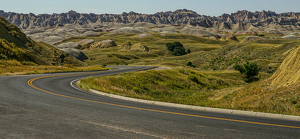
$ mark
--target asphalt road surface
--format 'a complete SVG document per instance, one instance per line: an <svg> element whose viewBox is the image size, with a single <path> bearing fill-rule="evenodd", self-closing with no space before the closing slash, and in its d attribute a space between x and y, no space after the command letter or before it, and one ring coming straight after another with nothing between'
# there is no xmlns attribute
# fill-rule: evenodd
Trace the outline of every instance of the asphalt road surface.
<svg viewBox="0 0 300 139"><path fill-rule="evenodd" d="M92 76L114 75L119 73L140 70L144 70L150 67L117 67L120 69L105 71L48 74L38 75L14 76L0 76L0 138L44 138L64 138L78 139L87 138L189 138L260 138L264 139L269 138L273 139L276 138L300 138L300 122L236 115L218 113L176 108L127 101L101 96L84 91L79 91L70 86L70 82L76 79Z"/></svg>

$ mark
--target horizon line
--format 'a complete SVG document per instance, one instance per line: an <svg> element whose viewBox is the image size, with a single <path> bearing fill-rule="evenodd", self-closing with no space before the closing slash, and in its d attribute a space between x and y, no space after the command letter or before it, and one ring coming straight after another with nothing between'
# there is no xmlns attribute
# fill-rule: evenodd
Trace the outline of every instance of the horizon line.
<svg viewBox="0 0 300 139"><path fill-rule="evenodd" d="M177 11L178 10L184 10L191 11L199 15L200 15L202 14L200 14L193 10L185 9L177 9L174 11L162 11L154 13L141 13L132 11L128 12L124 12L119 14L113 13L97 13L89 12L91 13L82 12L78 12L74 10L73 11L72 9L67 12L57 13L40 13L38 14L30 12L29 13L15 12L11 11L7 12L3 10L0 10L0 12L10 13L23 14L33 14L38 16L39 15L45 15L45 14L49 15L58 14L62 14L70 12L73 12L71 11L81 14L97 14L99 15L104 14L108 14L123 15L121 14L125 13L127 14L132 12L134 13L141 14L154 15L152 14L162 13L173 12L173 13ZM244 9L246 10L237 10L236 12L232 13L224 13L218 16L221 16L225 14L229 14L228 15L243 11L251 12L252 13L261 12L265 11L266 12L274 12L275 14L292 13L300 13L300 12L290 12L276 13L276 11L270 10L255 11L251 11ZM215 17L217 16L206 15L201 15L203 16L208 16Z"/></svg>

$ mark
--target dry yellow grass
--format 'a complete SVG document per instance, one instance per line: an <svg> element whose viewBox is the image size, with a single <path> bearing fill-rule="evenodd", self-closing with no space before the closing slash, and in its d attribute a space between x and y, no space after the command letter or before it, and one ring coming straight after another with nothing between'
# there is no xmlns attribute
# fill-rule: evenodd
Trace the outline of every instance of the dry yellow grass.
<svg viewBox="0 0 300 139"><path fill-rule="evenodd" d="M299 46L296 50L289 55L286 58L278 69L269 80L271 81L270 86L275 88L276 89L282 87L287 87L291 85L293 85L300 82L300 48Z"/></svg>
<svg viewBox="0 0 300 139"><path fill-rule="evenodd" d="M263 81L257 82L249 85L239 90L233 92L223 97L218 105L224 107L236 109L249 110L274 113L285 114L300 115L300 59L299 61L300 55L300 47L299 47L289 54L281 65L275 73L269 78Z"/></svg>

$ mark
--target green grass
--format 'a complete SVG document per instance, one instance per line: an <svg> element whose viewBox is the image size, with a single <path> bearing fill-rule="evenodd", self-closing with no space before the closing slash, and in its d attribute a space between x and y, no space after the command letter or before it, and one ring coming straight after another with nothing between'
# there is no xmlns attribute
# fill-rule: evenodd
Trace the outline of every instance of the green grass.
<svg viewBox="0 0 300 139"><path fill-rule="evenodd" d="M21 75L38 74L47 73L62 72L66 72L85 71L94 71L105 70L109 69L102 66L86 66L82 67L74 66L67 64L62 67L61 65L59 66L39 65L32 62L20 62L16 60L0 60L0 75Z"/></svg>
<svg viewBox="0 0 300 139"><path fill-rule="evenodd" d="M237 63L245 63L246 61L259 63L258 64L262 72L269 72L276 71L280 64L285 58L290 50L294 49L300 45L300 40L259 40L252 43L231 43L220 48L212 51L201 53L196 57L194 57L192 63L204 70L218 70L233 69L233 66ZM273 68L270 71L269 67ZM273 43L269 43L273 41Z"/></svg>
<svg viewBox="0 0 300 139"><path fill-rule="evenodd" d="M140 72L125 73L115 76L95 77L91 77L81 80L79 85L83 88L93 89L116 94L138 98L168 102L186 104L204 106L219 107L214 104L218 104L219 100L213 99L215 100L210 99L218 94L217 91L228 88L237 87L246 84L241 76L238 72L234 71L204 72L186 68L176 68L176 69L156 71L157 70L152 70ZM264 74L264 78L269 77L269 74Z"/></svg>
<svg viewBox="0 0 300 139"><path fill-rule="evenodd" d="M92 38L96 41L100 41L108 39L114 40L118 46L128 41L132 43L132 44L141 43L145 45L150 48L150 52L141 52L137 51L121 50L117 47L113 47L109 48L92 50L82 50L90 59L85 62L90 65L95 65L100 64L98 65L109 64L114 65L117 63L129 64L140 65L154 65L152 64L161 65L167 63L174 63L183 66L187 64L179 61L178 62L173 60L180 57L173 57L171 53L166 49L166 42L170 42L179 41L184 45L185 49L190 49L192 53L185 56L192 60L194 56L202 52L215 50L225 45L230 43L230 41L213 40L199 37L191 35L181 34L167 34L163 35L154 33L150 33L151 35L147 37L140 38L136 37L139 34L122 34L106 34L100 37L96 37ZM139 57L134 59L121 57L127 55L128 56ZM75 38L71 38L66 41L71 41L75 40L78 41L76 37ZM115 55L119 55L119 57L111 56L113 57L106 57L111 54ZM85 38L91 38L90 36Z"/></svg>
<svg viewBox="0 0 300 139"><path fill-rule="evenodd" d="M142 38L137 38L137 34L105 34L99 37L91 38L97 41L112 39L119 45L129 41L133 44L142 43L150 48L150 52L144 52L121 50L117 47L83 51L90 59L85 62L90 65L152 65L173 67L173 70L153 71L155 70L132 73L125 73L117 76L99 77L92 77L81 80L79 86L86 89L93 89L116 94L138 98L161 101L202 106L206 106L256 111L299 115L300 107L299 92L299 88L295 87L293 89L277 90L278 92L289 90L289 92L279 94L273 91L269 92L259 85L265 81L261 81L249 84L245 83L243 78L239 72L232 70L235 63L256 62L261 70L259 76L261 80L269 78L277 69L288 54L300 45L300 40L268 39L258 40L247 43L243 43L232 41L214 40L183 34L167 34L163 35L150 32L150 36ZM165 43L177 41L182 43L186 49L190 49L192 53L180 56L173 56L166 48ZM280 38L283 35L264 33L264 37L276 37ZM250 35L235 35L240 41ZM190 60L196 68L185 67ZM66 41L79 41L79 38L71 38Z"/></svg>
<svg viewBox="0 0 300 139"><path fill-rule="evenodd" d="M134 33L128 34L121 33L113 34L108 34L108 33L98 37L75 37L64 41L64 42L71 41L77 41L88 38L93 39L96 41L100 41L108 39L114 40L118 46L128 41L133 44L142 43L150 48L150 52L142 52L126 50L121 50L117 47L92 50L82 50L90 59L85 62L89 65L114 65L118 64L141 65L164 65L176 67L177 66L185 66L189 60L198 68L205 70L218 70L231 69L237 63L242 63L248 61L253 62L257 62L262 72L271 73L275 71L286 56L286 52L300 45L300 40L269 39L259 40L249 43L241 43L233 41L214 40L185 34L166 34L162 35L158 33L148 33L152 35L141 38L135 37L139 35ZM182 56L173 56L166 48L165 44L169 42L173 42L178 41L182 43L186 50L190 49L192 53ZM280 37L280 34L272 34L264 33L264 37ZM239 40L252 35L236 35ZM114 55L116 56L107 57L110 55ZM138 57L136 58L129 58L131 57Z"/></svg>
<svg viewBox="0 0 300 139"><path fill-rule="evenodd" d="M78 86L87 90L92 89L124 96L152 100L167 102L201 106L207 106L211 107L235 109L252 111L274 113L283 114L300 115L300 86L292 86L270 91L266 90L267 85L265 79L269 78L272 74L260 73L260 77L262 81L255 82L250 84L245 83L240 73L236 71L202 71L186 68L177 68L175 69L158 71L154 70L138 72L125 73L115 76L95 77L91 77L81 80Z"/></svg>

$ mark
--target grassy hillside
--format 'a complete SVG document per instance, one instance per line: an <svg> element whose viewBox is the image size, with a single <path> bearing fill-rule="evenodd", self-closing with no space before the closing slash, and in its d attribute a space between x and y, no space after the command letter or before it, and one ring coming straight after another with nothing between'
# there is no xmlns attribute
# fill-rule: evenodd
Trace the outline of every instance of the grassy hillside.
<svg viewBox="0 0 300 139"><path fill-rule="evenodd" d="M167 34L147 33L151 35L146 37L141 38L137 37L140 34L131 34L103 34L99 37L74 37L66 40L61 43L70 42L77 42L83 39L93 39L97 42L104 40L110 39L116 42L117 45L121 45L128 41L133 44L141 43L150 48L150 52L128 51L124 50L120 50L119 47L114 47L102 49L86 50L82 50L91 60L86 61L89 65L102 64L124 64L147 65L159 64L162 65L167 65L175 63L181 65L186 65L180 61L173 61L171 53L167 50L165 46L167 42L171 42L178 41L182 43L186 49L190 49L193 53L187 56L192 58L197 52L210 51L221 47L231 42L229 41L225 41L215 40L184 34ZM119 57L108 57L109 54L119 55ZM139 57L137 58L126 58L127 56L134 57ZM159 63L155 62L159 60Z"/></svg>
<svg viewBox="0 0 300 139"><path fill-rule="evenodd" d="M300 47L296 48L298 49L292 50L275 73L271 77L266 80L252 84L240 90L228 95L223 101L225 101L225 107L230 107L235 109L256 110L267 112L272 112L276 113L289 114L300 115L300 86L299 84L300 80L299 74L300 62L299 57Z"/></svg>
<svg viewBox="0 0 300 139"><path fill-rule="evenodd" d="M294 85L287 87L282 87L274 90L269 88L270 84L265 81L259 81L261 82L256 82L244 87L239 90L229 93L220 100L217 105L220 107L234 109L246 110L251 111L255 111L271 113L284 114L296 115L300 116L300 85Z"/></svg>
<svg viewBox="0 0 300 139"><path fill-rule="evenodd" d="M88 89L100 90L106 92L127 96L146 99L153 100L194 105L203 106L221 107L220 102L222 98L228 95L232 92L239 89L243 86L247 85L243 80L242 76L236 71L200 71L187 68L176 68L169 70L160 70L158 71L154 70L138 72L124 73L116 76L96 77L91 77L81 80L79 86L83 88ZM260 76L264 79L270 77L270 74L261 73Z"/></svg>
<svg viewBox="0 0 300 139"><path fill-rule="evenodd" d="M178 33L174 34L162 34L147 32L150 36L139 38L137 34L116 34L104 33L97 37L73 37L65 40L61 43L70 42L77 42L84 39L92 39L98 42L109 39L114 41L119 46L102 49L82 50L90 59L86 61L86 64L93 65L101 65L105 64L110 65L152 65L173 67L172 69L158 71L154 70L131 73L124 73L116 76L98 77L91 77L81 80L79 86L86 89L93 89L116 94L145 99L194 105L215 107L285 114L300 115L300 90L298 78L298 70L297 65L300 65L297 61L298 56L293 56L295 60L290 60L287 65L282 64L284 60L291 54L295 54L296 49L300 44L300 40L269 39L266 37L280 37L283 35L261 34L266 39L247 41L248 42L240 41L216 40ZM1 38L1 58L6 60L0 62L0 67L4 65L25 65L36 64L54 65L60 60L56 58L62 53L47 44L34 42L21 34L18 37L18 28L16 33L9 33L9 27L5 27L12 38ZM253 62L257 63L260 69L260 81L252 83L245 83L242 75L238 72L233 70L233 65L247 62ZM166 43L176 41L181 42L186 49L190 49L192 53L180 56L173 56L171 52L166 49ZM141 43L150 48L150 52L144 52L120 49L118 47L128 41L132 44ZM58 70L50 67L33 65L34 69L29 69L29 74L34 73L36 68L44 72L47 70L53 71ZM251 35L237 35L237 39L241 40ZM186 67L188 60L192 62L195 68ZM6 72L16 73L15 69L5 68ZM69 65L62 70L71 70L76 68ZM278 87L271 86L273 84Z"/></svg>
<svg viewBox="0 0 300 139"><path fill-rule="evenodd" d="M129 51L121 50L117 47L84 51L91 59L86 62L91 65L104 64L155 65L172 67L172 70L154 71L149 71L134 73L125 73L117 76L99 77L92 77L82 80L79 85L83 88L88 89L90 88L116 94L139 98L169 102L205 106L226 108L255 111L288 114L299 115L300 107L298 101L300 102L299 86L291 86L271 90L268 88L270 84L268 80L265 80L273 75L287 56L295 51L300 44L300 40L270 39L266 37L280 37L283 35L263 34L266 39L251 41L244 43L235 41L213 40L185 34L164 34L148 33L150 36L142 38L137 38L137 34L103 34L99 37L88 37L89 38L98 41L109 39L114 40L119 46L127 41L133 44L138 43L142 43L150 48L150 52ZM260 69L260 81L252 83L245 83L242 76L239 72L233 70L233 66L238 63L244 63L248 61L257 63ZM190 49L192 53L182 56L173 56L166 48L165 43L177 41L182 43L186 49ZM71 38L66 41L72 41L76 42L87 37ZM190 60L197 68L190 68L185 65ZM251 35L236 35L239 40Z"/></svg>
<svg viewBox="0 0 300 139"><path fill-rule="evenodd" d="M83 66L84 64L78 60L62 51L59 50L48 44L35 42L29 38L23 33L15 26L7 21L2 17L0 17L0 60L16 60L20 62L32 62L36 64L43 65L55 65L59 63L59 56L62 54L66 55L65 63L67 64L79 66Z"/></svg>
<svg viewBox="0 0 300 139"><path fill-rule="evenodd" d="M175 66L185 66L189 60L198 68L204 70L218 70L233 69L233 66L237 63L243 63L247 61L259 63L258 64L262 72L271 73L275 72L289 52L291 50L300 45L300 40L269 39L265 39L253 41L245 43L238 42L236 41L216 40L184 34L160 34L149 32L150 36L141 38L137 37L140 34L111 34L105 33L98 37L76 37L65 40L64 42L77 42L83 39L93 39L97 42L104 40L110 39L116 42L117 45L121 45L128 41L132 44L141 43L150 48L150 52L145 52L120 50L119 47L114 47L102 49L86 50L82 51L91 59L86 61L89 65L106 64L116 65L120 64L149 65ZM173 56L166 48L165 44L169 42L173 42L178 41L184 45L185 49L190 49L192 53L182 56ZM276 35L264 33L264 38L271 37L279 37L283 35ZM251 35L238 35L236 36L241 39Z"/></svg>
<svg viewBox="0 0 300 139"><path fill-rule="evenodd" d="M201 54L195 58L192 62L197 65L203 69L208 70L206 69L212 70L210 69L216 70L233 69L233 66L237 63L245 63L246 61L255 62L257 63L263 72L267 72L272 73L277 70L281 63L286 57L290 51L294 49L300 45L300 40L258 40L251 43L232 43L225 46L219 49Z"/></svg>
<svg viewBox="0 0 300 139"><path fill-rule="evenodd" d="M283 114L300 115L300 88L299 84L282 87L275 89L271 89L269 80L272 74L268 73L259 73L260 81L248 84L244 82L243 78L239 72L230 70L206 71L201 71L185 67L168 70L154 71L156 70L137 72L125 73L115 76L95 77L91 77L81 80L78 86L87 90L92 89L115 94L131 97L152 100L201 106L207 106L212 107L234 109Z"/></svg>

